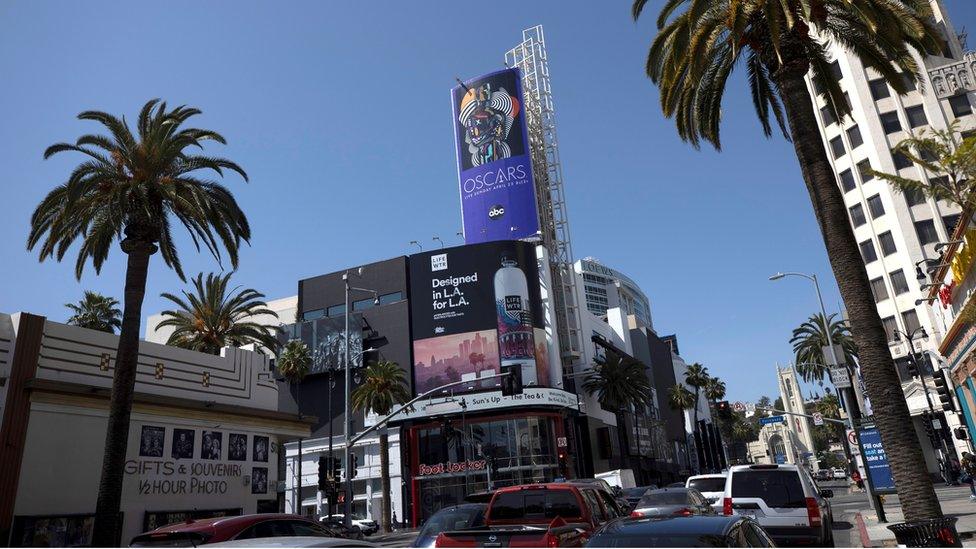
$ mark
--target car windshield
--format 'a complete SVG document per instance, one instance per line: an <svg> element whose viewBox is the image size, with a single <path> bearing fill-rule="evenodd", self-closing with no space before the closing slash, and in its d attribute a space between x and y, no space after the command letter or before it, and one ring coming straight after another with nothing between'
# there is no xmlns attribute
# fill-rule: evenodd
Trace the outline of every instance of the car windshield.
<svg viewBox="0 0 976 549"><path fill-rule="evenodd" d="M725 477L715 477L713 478L706 478L690 479L688 482L688 487L697 489L701 492L720 492L724 491L725 483Z"/></svg>
<svg viewBox="0 0 976 549"><path fill-rule="evenodd" d="M747 470L733 474L731 494L733 499L740 498L761 498L769 508L803 508L806 504L802 486L798 472L789 470Z"/></svg>
<svg viewBox="0 0 976 549"><path fill-rule="evenodd" d="M429 519L425 523L419 533L419 537L426 537L433 536L441 532L446 531L466 529L483 525L483 513L481 508L456 508L442 510L436 513Z"/></svg>
<svg viewBox="0 0 976 549"><path fill-rule="evenodd" d="M686 491L682 490L669 490L665 491L652 491L643 496L636 507L650 507L666 505L682 505L688 503L688 495Z"/></svg>
<svg viewBox="0 0 976 549"><path fill-rule="evenodd" d="M624 490L624 496L627 498L634 499L642 497L649 489L645 487L639 488L631 488Z"/></svg>
<svg viewBox="0 0 976 549"><path fill-rule="evenodd" d="M609 534L599 534L595 536L587 543L587 547L615 547L626 548L649 547L727 547L728 543L723 536L703 534L668 535L640 534L635 533L634 535Z"/></svg>
<svg viewBox="0 0 976 549"><path fill-rule="evenodd" d="M580 506L573 492L569 490L531 489L522 490L497 494L491 505L491 518L495 520L550 519L560 517L564 519L579 518L583 516Z"/></svg>

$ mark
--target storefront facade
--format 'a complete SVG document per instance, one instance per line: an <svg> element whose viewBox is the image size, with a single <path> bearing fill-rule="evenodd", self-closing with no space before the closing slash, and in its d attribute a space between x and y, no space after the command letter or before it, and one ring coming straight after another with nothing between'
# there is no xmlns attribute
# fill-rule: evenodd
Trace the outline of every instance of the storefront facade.
<svg viewBox="0 0 976 549"><path fill-rule="evenodd" d="M281 443L309 433L309 424L277 411L278 389L264 354L228 347L220 357L145 342L141 343L123 483L121 545L143 531L192 518L278 511ZM42 317L20 313L0 316L0 338L8 347L10 382L5 385L2 436L7 443L0 455L0 522L5 540L15 546L68 546L89 544L101 470L117 336L47 321Z"/></svg>

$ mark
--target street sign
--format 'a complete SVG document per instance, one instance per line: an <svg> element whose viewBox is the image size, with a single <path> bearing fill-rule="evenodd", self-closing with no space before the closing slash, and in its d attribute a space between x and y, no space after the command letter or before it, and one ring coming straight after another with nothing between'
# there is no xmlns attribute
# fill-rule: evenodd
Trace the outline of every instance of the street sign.
<svg viewBox="0 0 976 549"><path fill-rule="evenodd" d="M830 347L825 345L821 347L825 362L828 366L832 367L840 365L841 366L846 363L846 356L841 345L835 344L832 346L837 358L837 363L833 359L834 355L830 351Z"/></svg>
<svg viewBox="0 0 976 549"><path fill-rule="evenodd" d="M781 415L777 416L772 416L760 418L760 425L766 425L778 423L785 423L785 417Z"/></svg>
<svg viewBox="0 0 976 549"><path fill-rule="evenodd" d="M852 387L848 370L843 366L838 367L830 367L830 374L831 380L835 387L839 389L849 388Z"/></svg>
<svg viewBox="0 0 976 549"><path fill-rule="evenodd" d="M813 421L814 425L818 426L822 426L824 424L823 415L819 412L815 412L811 415L813 416Z"/></svg>
<svg viewBox="0 0 976 549"><path fill-rule="evenodd" d="M746 410L746 404L740 401L738 401L733 404L733 410L736 412L745 412Z"/></svg>
<svg viewBox="0 0 976 549"><path fill-rule="evenodd" d="M849 429L847 432L847 438L848 442L852 448L856 451L858 450L857 436L854 430Z"/></svg>
<svg viewBox="0 0 976 549"><path fill-rule="evenodd" d="M882 444L880 434L875 427L861 428L859 432L861 440L866 472L870 477L874 494L895 493L895 485L886 454Z"/></svg>

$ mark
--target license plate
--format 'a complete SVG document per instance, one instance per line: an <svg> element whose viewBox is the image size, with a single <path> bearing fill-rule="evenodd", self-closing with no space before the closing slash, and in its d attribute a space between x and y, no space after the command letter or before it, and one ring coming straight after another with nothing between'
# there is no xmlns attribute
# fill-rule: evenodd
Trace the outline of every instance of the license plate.
<svg viewBox="0 0 976 549"><path fill-rule="evenodd" d="M748 509L742 509L737 512L741 515L748 516L754 518L758 517L757 516L757 512L756 510Z"/></svg>

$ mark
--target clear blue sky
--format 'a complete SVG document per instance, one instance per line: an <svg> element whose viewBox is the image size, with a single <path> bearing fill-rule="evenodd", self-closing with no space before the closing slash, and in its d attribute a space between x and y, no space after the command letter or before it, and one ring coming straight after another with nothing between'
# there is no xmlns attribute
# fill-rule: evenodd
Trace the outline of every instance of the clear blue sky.
<svg viewBox="0 0 976 549"><path fill-rule="evenodd" d="M73 261L40 263L24 250L29 215L41 198L64 179L79 159L66 155L43 162L44 147L97 128L74 118L81 110L98 109L134 117L145 100L155 97L204 109L196 124L223 132L230 145L209 150L240 162L252 181L227 180L252 222L254 237L242 254L236 283L256 288L272 298L296 294L298 279L411 252L410 239L432 246L432 235L456 243L460 222L449 93L456 76L467 78L502 67L503 53L519 41L523 27L545 25L575 256L594 256L634 278L651 298L655 325L661 334L677 333L685 359L703 363L727 381L731 400L777 394L773 364L790 360L789 331L817 308L812 288L802 280L766 281L778 269L816 273L824 279L828 308L837 310L839 298L791 146L781 138L764 140L740 75L725 98L723 152L695 150L677 139L672 123L660 114L657 91L643 74L643 62L654 31L651 16L636 26L629 18L629 2L519 2L500 0L487 5L455 2L155 2L0 2L0 165L5 166L0 190L0 312L30 311L62 322L67 316L63 303L78 299L85 288L121 297L125 256L116 249L98 277L90 267L79 283L73 276ZM166 306L158 293L184 287L156 255L152 261L144 313L157 312ZM976 26L976 1L945 0L957 28ZM182 239L186 272L217 270L217 263ZM651 0L647 15L654 15L662 0Z"/></svg>

